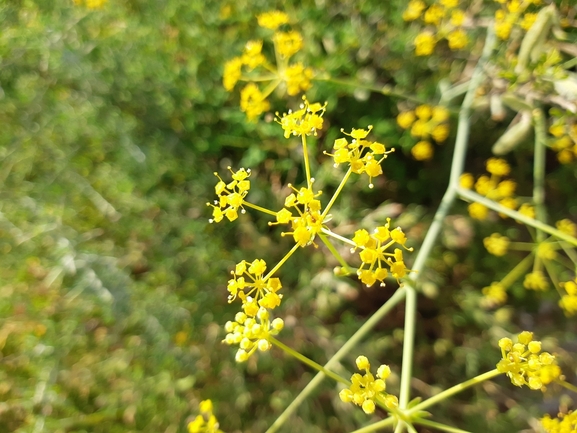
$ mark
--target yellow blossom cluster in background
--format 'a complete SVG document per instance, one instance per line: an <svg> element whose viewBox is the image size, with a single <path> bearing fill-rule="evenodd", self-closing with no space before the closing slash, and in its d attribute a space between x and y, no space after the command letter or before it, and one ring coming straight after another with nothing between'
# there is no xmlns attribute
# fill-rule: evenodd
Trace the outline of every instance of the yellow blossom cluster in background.
<svg viewBox="0 0 577 433"><path fill-rule="evenodd" d="M434 148L430 141L433 140L437 143L441 143L445 141L449 134L449 112L445 107L439 106L432 106L424 104L419 106L414 110L409 110L401 112L397 117L397 124L402 128L410 131L411 136L419 140L411 149L412 156L417 160L430 160L433 156L434 152Z"/></svg>
<svg viewBox="0 0 577 433"><path fill-rule="evenodd" d="M560 413L557 418L551 418L548 414L540 420L542 426L546 433L577 433L577 412L571 412L566 414Z"/></svg>
<svg viewBox="0 0 577 433"><path fill-rule="evenodd" d="M518 343L513 343L510 338L503 338L499 340L499 347L501 348L502 358L497 365L497 371L504 373L510 378L513 385L520 387L525 385L534 390L540 390L561 376L561 371L554 356L547 352L542 351L541 342L533 340L533 333L526 331L522 331L517 338Z"/></svg>
<svg viewBox="0 0 577 433"><path fill-rule="evenodd" d="M385 393L386 387L385 380L390 376L391 371L388 365L381 365L377 371L376 378L370 371L370 364L368 358L362 355L356 358L356 364L358 369L364 371L364 374L354 373L351 378L351 383L350 387L342 390L339 394L340 399L346 403L351 402L361 407L366 414L372 414L376 409L375 401L390 411L394 411L398 406L398 398L391 394Z"/></svg>
<svg viewBox="0 0 577 433"><path fill-rule="evenodd" d="M494 201L509 209L517 209L518 203L514 195L516 188L516 183L511 179L502 179L510 173L510 167L504 159L498 158L490 158L486 163L486 168L490 176L484 175L480 176L475 183L473 175L469 173L465 173L461 176L460 183L463 188L469 189L474 188L477 193ZM481 203L474 202L468 206L468 210L471 217L475 219L484 220L489 216L489 209ZM531 206L527 205L518 211L532 218L534 217L534 210ZM506 218L505 215L500 214L501 217Z"/></svg>
<svg viewBox="0 0 577 433"><path fill-rule="evenodd" d="M80 6L80 5L84 5L89 9L99 9L103 7L107 2L109 0L73 0L75 5Z"/></svg>
<svg viewBox="0 0 577 433"><path fill-rule="evenodd" d="M530 5L540 5L542 0L494 0L498 3L500 3L501 7L495 14L495 30L496 34L501 40L508 40L512 32L515 27L518 26L526 31L533 25L537 17L537 13L530 12L526 12Z"/></svg>
<svg viewBox="0 0 577 433"><path fill-rule="evenodd" d="M303 36L296 30L280 30L288 25L289 21L288 15L278 10L261 14L257 18L259 26L274 32L271 37L274 49L275 62L271 64L263 53L263 40L253 40L246 43L243 54L224 63L223 84L227 91L232 91L240 80L248 83L240 90L240 107L250 121L255 119L270 108L270 103L267 99L274 90L283 86L287 94L292 96L308 90L311 86L311 80L314 74L312 69L304 66L301 62L292 62L292 57L303 48Z"/></svg>
<svg viewBox="0 0 577 433"><path fill-rule="evenodd" d="M188 433L223 433L223 431L219 429L219 424L213 412L213 405L211 400L205 400L200 403L199 408L200 414L196 416L194 420L188 424Z"/></svg>
<svg viewBox="0 0 577 433"><path fill-rule="evenodd" d="M499 282L494 282L489 286L482 289L484 297L481 302L482 306L492 308L503 304L507 299L507 289L524 275L523 285L526 290L545 291L549 289L551 280L556 287L558 279L557 274L577 269L577 262L573 247L563 241L558 241L551 237L540 242L533 243L525 242L513 242L506 236L494 233L483 240L484 246L490 254L499 257L505 256L512 250L530 253L522 260ZM565 288L565 293L559 292L561 299L558 304L568 316L577 313L577 287L572 281L558 285ZM569 220L565 219L557 222L556 227L565 233L574 236L577 230L577 226ZM568 256L561 255L564 251Z"/></svg>
<svg viewBox="0 0 577 433"><path fill-rule="evenodd" d="M553 116L553 122L549 129L549 133L554 137L549 141L549 145L557 154L558 161L563 164L567 164L571 163L577 159L577 116L563 115L555 116L556 113L551 113Z"/></svg>
<svg viewBox="0 0 577 433"><path fill-rule="evenodd" d="M414 43L416 56L427 56L432 54L437 43L442 39L446 39L450 50L460 50L466 47L469 41L464 26L466 18L465 12L459 8L459 0L440 0L427 7L426 3L422 0L410 0L403 14L404 21L415 21L420 19L426 26L415 38Z"/></svg>

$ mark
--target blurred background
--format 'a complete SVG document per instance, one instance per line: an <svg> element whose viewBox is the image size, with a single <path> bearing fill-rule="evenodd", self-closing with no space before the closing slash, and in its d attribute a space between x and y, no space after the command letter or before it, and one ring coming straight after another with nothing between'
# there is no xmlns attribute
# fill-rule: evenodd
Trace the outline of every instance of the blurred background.
<svg viewBox="0 0 577 433"><path fill-rule="evenodd" d="M443 46L435 56L416 59L408 49L419 30L401 20L406 1L287 1L111 0L97 1L2 0L0 10L0 432L159 432L184 433L201 400L212 398L222 429L227 432L264 432L315 373L274 349L241 365L234 363L234 348L222 345L224 323L231 319L239 306L226 304L229 272L238 261L266 257L268 262L282 258L292 244L261 215L249 211L234 223L208 224L217 171L226 177L226 166L252 168L250 202L280 210L289 184L303 180L298 141L286 140L272 113L298 105L299 97L273 97L270 113L250 124L240 110L238 92L227 93L221 85L224 61L240 54L247 40L263 37L255 16L282 6L305 38L302 60L317 70L374 86L393 85L434 105L440 79L459 82L471 52L454 53ZM521 240L530 236L522 225L496 219L483 224L472 223L462 202L448 219L425 274L420 300L414 373L416 393L424 397L493 368L500 358L496 337L523 329L534 330L547 348L554 347L569 381L574 380L575 322L559 314L557 293L528 293L519 282L505 307L490 311L479 308L482 288L504 276L520 259L514 254L499 258L487 255L481 239L496 231ZM374 138L398 149L384 164L385 175L371 191L362 178L349 184L333 212L333 225L342 234L384 223L389 216L407 232L411 245L418 247L446 187L457 115L451 118L451 136L430 161L418 162L410 158L411 137L395 124L404 100L321 81L308 94L310 101L329 101L324 130L311 144L318 156L311 164L320 189L331 192L341 179L322 150L329 151L340 130L374 125ZM336 279L331 269L337 264L323 248L300 249L282 269L284 298L282 312L286 325L279 339L320 363L324 363L395 290L395 283L367 288L354 279ZM514 388L504 377L463 393L436 408L435 419L471 431L511 432L530 428L534 416L558 412L559 394L569 407L576 396L555 388L549 394ZM349 432L371 419L357 408L340 402L336 385L327 382L304 404L283 431ZM403 310L402 304L378 326L367 342L342 365L341 374L350 374L357 354L365 354L375 364L391 364L390 392L397 390L402 348ZM548 155L547 197L551 219L576 218L575 165L560 165L553 154ZM476 112L467 169L480 174L494 141L508 124L492 121L484 111ZM531 195L531 142L508 156L522 195ZM472 37L472 53L482 47Z"/></svg>

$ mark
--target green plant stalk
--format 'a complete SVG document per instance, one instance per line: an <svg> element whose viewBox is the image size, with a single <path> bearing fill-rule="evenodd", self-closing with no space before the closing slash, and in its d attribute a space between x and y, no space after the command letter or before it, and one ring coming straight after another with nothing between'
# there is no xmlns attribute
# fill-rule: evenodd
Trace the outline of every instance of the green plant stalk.
<svg viewBox="0 0 577 433"><path fill-rule="evenodd" d="M574 250L567 246L562 242L560 242L560 245L563 250L567 255L573 264L574 267L577 271L577 255Z"/></svg>
<svg viewBox="0 0 577 433"><path fill-rule="evenodd" d="M577 239L572 236L562 232L554 228L549 225L528 217L518 212L505 207L472 191L459 186L457 188L457 193L464 199L482 204L490 209L508 216L536 229L543 231L574 246L577 246Z"/></svg>
<svg viewBox="0 0 577 433"><path fill-rule="evenodd" d="M299 247L299 244L295 244L291 250L275 265L263 279L265 281L272 277L277 270L286 262Z"/></svg>
<svg viewBox="0 0 577 433"><path fill-rule="evenodd" d="M323 211L321 215L321 218L325 218L337 199L345 185L348 179L352 173L352 169L350 166L348 170L346 173L340 183L337 189L333 195L329 202Z"/></svg>
<svg viewBox="0 0 577 433"><path fill-rule="evenodd" d="M344 269L347 274L348 275L352 274L352 271L347 263L333 245L327 237L327 236L322 233L317 234L321 240L341 265Z"/></svg>
<svg viewBox="0 0 577 433"><path fill-rule="evenodd" d="M277 213L268 209L267 209L243 200L242 205L256 210L276 217Z"/></svg>
<svg viewBox="0 0 577 433"><path fill-rule="evenodd" d="M301 354L288 346L287 346L272 336L267 337L270 342L281 349L286 353L294 357L305 364L331 378L336 381L341 383L350 388L351 384L352 383L342 377L310 359Z"/></svg>
<svg viewBox="0 0 577 433"><path fill-rule="evenodd" d="M437 430L443 431L451 433L471 433L471 432L450 426L440 423L428 420L423 419L419 419L414 421L415 424L422 425L429 427L431 427Z"/></svg>
<svg viewBox="0 0 577 433"><path fill-rule="evenodd" d="M547 223L545 203L545 166L546 134L545 117L542 109L533 109L533 117L535 136L533 177L534 181L533 192L533 199L536 210L536 220ZM536 235L537 242L543 242L546 234L538 229Z"/></svg>
<svg viewBox="0 0 577 433"><path fill-rule="evenodd" d="M573 392L576 392L577 394L577 387L563 380L556 380L555 382L567 389Z"/></svg>
<svg viewBox="0 0 577 433"><path fill-rule="evenodd" d="M495 39L493 28L488 27L484 49L472 75L469 86L460 110L455 147L451 167L449 184L416 258L413 268L414 272L408 277L415 281L424 267L425 262L429 255L440 232L444 219L457 196L456 192L460 177L463 171L470 128L470 116L471 108L475 95L484 75L483 68L494 47ZM405 322L403 346L403 357L401 375L399 406L401 410L406 409L410 399L410 384L412 376L412 368L416 315L417 295L415 289L408 289L405 307Z"/></svg>
<svg viewBox="0 0 577 433"><path fill-rule="evenodd" d="M502 286L506 289L508 288L523 275L527 272L530 267L533 260L533 254L529 254L510 271L500 282Z"/></svg>
<svg viewBox="0 0 577 433"><path fill-rule="evenodd" d="M324 367L328 369L332 368L340 363L341 359L351 352L352 350L393 308L406 297L406 282L404 286L400 287L387 302L380 307L355 333L329 360ZM275 433L288 419L305 400L322 382L326 376L323 372L319 372L315 376L297 396L269 428L265 433ZM390 425L395 421L391 418Z"/></svg>
<svg viewBox="0 0 577 433"><path fill-rule="evenodd" d="M309 160L308 149L306 139L306 135L302 134L303 157L304 161L305 169L307 184L307 188L312 191L312 183L310 171L310 165Z"/></svg>
<svg viewBox="0 0 577 433"><path fill-rule="evenodd" d="M392 87L387 85L383 86L376 86L370 85L347 79L332 78L328 76L319 76L312 79L318 81L322 81L343 86L350 87L366 90L373 92L378 93L389 96L397 97L415 102L423 105L424 101L411 95L408 95L401 92L392 88Z"/></svg>

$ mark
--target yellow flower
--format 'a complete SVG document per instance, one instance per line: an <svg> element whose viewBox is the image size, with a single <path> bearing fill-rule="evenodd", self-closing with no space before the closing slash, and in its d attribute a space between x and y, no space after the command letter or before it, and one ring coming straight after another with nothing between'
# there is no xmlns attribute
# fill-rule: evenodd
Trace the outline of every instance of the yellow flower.
<svg viewBox="0 0 577 433"><path fill-rule="evenodd" d="M241 90L241 95L240 103L241 111L245 112L249 121L255 119L261 114L269 109L270 105L255 83L250 83Z"/></svg>
<svg viewBox="0 0 577 433"><path fill-rule="evenodd" d="M504 256L507 252L510 241L506 236L502 236L498 233L494 233L489 237L485 238L483 241L485 247L490 254L497 256Z"/></svg>
<svg viewBox="0 0 577 433"><path fill-rule="evenodd" d="M356 360L356 365L359 370L364 370L364 374L354 373L351 378L351 383L350 387L342 390L339 394L340 399L346 403L351 402L361 407L366 414L372 414L375 410L375 401L382 403L390 410L395 410L398 406L398 400L396 396L386 393L386 385L385 380L390 376L391 372L390 368L386 365L382 365L377 369L376 380L370 371L370 364L368 360L365 356L359 356Z"/></svg>
<svg viewBox="0 0 577 433"><path fill-rule="evenodd" d="M432 24L438 27L440 24L445 12L443 8L438 5L434 4L429 7L425 13L423 18L424 22L428 24Z"/></svg>
<svg viewBox="0 0 577 433"><path fill-rule="evenodd" d="M525 288L533 290L539 290L543 291L548 289L549 284L544 275L541 271L535 271L526 275L523 284Z"/></svg>
<svg viewBox="0 0 577 433"><path fill-rule="evenodd" d="M246 43L244 51L242 56L242 60L243 64L247 66L251 70L264 63L265 63L265 57L261 54L263 42L260 40L253 40Z"/></svg>
<svg viewBox="0 0 577 433"><path fill-rule="evenodd" d="M402 17L404 21L411 21L415 20L420 17L421 13L426 7L425 3L421 0L412 0L408 3L407 8L403 13Z"/></svg>
<svg viewBox="0 0 577 433"><path fill-rule="evenodd" d="M266 12L261 14L257 16L258 23L261 27L273 30L275 30L282 25L289 23L289 18L287 14L283 12L279 11L272 11Z"/></svg>
<svg viewBox="0 0 577 433"><path fill-rule="evenodd" d="M475 219L481 220L485 220L487 218L489 209L482 204L474 202L476 203L471 203L468 207L468 211L471 217Z"/></svg>
<svg viewBox="0 0 577 433"><path fill-rule="evenodd" d="M556 228L562 232L574 237L577 235L577 225L568 219L562 219L564 220L557 221L556 224Z"/></svg>
<svg viewBox="0 0 577 433"><path fill-rule="evenodd" d="M513 385L520 387L525 385L534 390L542 389L546 384L550 382L551 374L550 367L556 365L555 357L547 352L541 352L541 342L533 340L533 333L525 331L518 335L518 343L514 344L509 338L502 338L499 342L499 347L501 348L502 358L496 366L499 372L504 373L510 378Z"/></svg>
<svg viewBox="0 0 577 433"><path fill-rule="evenodd" d="M572 316L577 314L577 277L575 280L564 282L560 284L562 288L564 288L566 294L562 296L561 300L559 302L560 307L564 310L567 316Z"/></svg>
<svg viewBox="0 0 577 433"><path fill-rule="evenodd" d="M290 31L288 32L276 32L273 37L273 39L276 48L281 57L286 58L290 57L296 53L301 49L303 45L303 41L302 37L300 33L296 31Z"/></svg>
<svg viewBox="0 0 577 433"><path fill-rule="evenodd" d="M534 23L537 17L537 13L526 13L523 18L523 19L520 24L523 29L525 30L529 30Z"/></svg>
<svg viewBox="0 0 577 433"><path fill-rule="evenodd" d="M280 280L277 278L271 278L270 275L264 275L266 268L266 262L261 259L257 259L249 264L244 260L236 265L235 270L232 272L233 278L229 280L227 288L229 292L228 299L229 303L235 300L237 296L242 300L244 305L250 296L252 302L258 303L259 306L269 309L273 309L280 305L282 296L277 293L282 287Z"/></svg>
<svg viewBox="0 0 577 433"><path fill-rule="evenodd" d="M415 113L418 118L423 121L427 121L432 117L433 113L433 109L429 105L425 104L419 106L415 109Z"/></svg>
<svg viewBox="0 0 577 433"><path fill-rule="evenodd" d="M317 134L317 130L322 128L323 122L323 116L326 109L326 103L323 105L316 103L310 104L304 95L303 97L303 104L300 109L294 112L289 110L289 112L284 114L281 116L277 113L277 121L283 129L285 138L288 138L290 135L301 136L307 135L308 136Z"/></svg>
<svg viewBox="0 0 577 433"><path fill-rule="evenodd" d="M414 41L415 49L415 54L418 56L427 56L432 54L436 44L436 40L434 36L431 32L425 31L417 35Z"/></svg>
<svg viewBox="0 0 577 433"><path fill-rule="evenodd" d="M501 21L496 21L495 24L495 32L498 37L503 40L507 40L509 38L512 28L512 24L511 22Z"/></svg>
<svg viewBox="0 0 577 433"><path fill-rule="evenodd" d="M227 184L220 177L216 171L214 174L219 180L215 187L215 191L218 197L213 204L207 202L207 205L213 207L213 218L209 220L210 223L221 222L225 216L229 221L233 221L238 218L238 208L244 213L243 205L245 196L247 195L250 188L250 182L248 179L251 173L250 169L246 170L243 167L234 173L229 165L228 170L232 173L233 181Z"/></svg>
<svg viewBox="0 0 577 433"><path fill-rule="evenodd" d="M235 86L238 81L242 75L241 70L243 63L242 57L235 57L225 63L223 77L223 85L227 91L231 91Z"/></svg>
<svg viewBox="0 0 577 433"><path fill-rule="evenodd" d="M501 283L493 282L491 285L482 289L482 294L485 296L481 302L482 306L490 308L493 308L503 304L507 299L507 295L505 287Z"/></svg>
<svg viewBox="0 0 577 433"><path fill-rule="evenodd" d="M489 158L486 163L486 168L488 172L494 175L499 176L507 176L510 172L510 168L508 164L504 159L496 158Z"/></svg>
<svg viewBox="0 0 577 433"><path fill-rule="evenodd" d="M434 127L431 133L431 135L436 142L440 143L446 140L449 134L449 125L445 124L441 124Z"/></svg>
<svg viewBox="0 0 577 433"><path fill-rule="evenodd" d="M298 63L288 67L285 71L285 77L287 88L287 93L292 96L296 95L302 91L308 90L311 86L311 78L313 77L313 73L312 69L303 67L302 63Z"/></svg>
<svg viewBox="0 0 577 433"><path fill-rule="evenodd" d="M411 152L412 156L418 161L429 160L433 157L434 149L431 143L423 140L418 142L412 147Z"/></svg>
<svg viewBox="0 0 577 433"><path fill-rule="evenodd" d="M432 108L432 118L435 122L440 123L447 121L449 118L449 113L448 109L442 106L436 106Z"/></svg>
<svg viewBox="0 0 577 433"><path fill-rule="evenodd" d="M465 20L465 14L462 10L458 9L451 11L451 17L450 22L453 26L458 27L462 26Z"/></svg>
<svg viewBox="0 0 577 433"><path fill-rule="evenodd" d="M90 9L98 9L103 7L105 3L107 3L108 0L86 0L86 7Z"/></svg>
<svg viewBox="0 0 577 433"><path fill-rule="evenodd" d="M474 182L474 178L472 174L468 173L464 173L460 176L459 183L462 188L469 189L473 187Z"/></svg>
<svg viewBox="0 0 577 433"><path fill-rule="evenodd" d="M440 0L440 3L445 7L449 9L450 9L454 8L458 6L459 0Z"/></svg>
<svg viewBox="0 0 577 433"><path fill-rule="evenodd" d="M548 415L547 415L540 420L542 426L546 433L573 433L577 432L577 412L571 412L566 414L560 413L557 418L553 419Z"/></svg>
<svg viewBox="0 0 577 433"><path fill-rule="evenodd" d="M203 400L199 405L199 411L202 413L196 417L193 421L188 424L188 433L223 433L219 428L219 424L216 418L213 413L213 406L211 400Z"/></svg>
<svg viewBox="0 0 577 433"><path fill-rule="evenodd" d="M415 113L412 111L408 111L404 112L401 112L397 117L397 122L400 127L404 129L407 129L412 125L416 118L415 117Z"/></svg>
<svg viewBox="0 0 577 433"><path fill-rule="evenodd" d="M457 50L462 49L466 47L468 42L468 37L465 31L461 29L457 29L449 33L447 37L449 47L453 50Z"/></svg>

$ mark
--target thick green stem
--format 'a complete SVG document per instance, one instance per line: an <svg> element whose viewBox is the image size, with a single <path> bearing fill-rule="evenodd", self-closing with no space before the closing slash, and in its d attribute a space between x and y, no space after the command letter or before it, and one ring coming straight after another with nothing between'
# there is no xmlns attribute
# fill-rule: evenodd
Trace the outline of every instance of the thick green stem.
<svg viewBox="0 0 577 433"><path fill-rule="evenodd" d="M434 429L451 433L471 433L471 432L450 426L440 423L428 420L422 419L414 420L415 424L422 425L429 427L431 427Z"/></svg>
<svg viewBox="0 0 577 433"><path fill-rule="evenodd" d="M278 212L275 212L257 205L247 202L243 200L242 205L256 210L276 217L277 213Z"/></svg>
<svg viewBox="0 0 577 433"><path fill-rule="evenodd" d="M545 181L545 166L546 160L545 156L546 144L546 133L545 118L542 109L533 109L533 118L535 133L534 160L533 175L534 180L533 193L533 199L536 210L536 219L546 224L545 193L544 185ZM542 242L545 237L545 233L540 230L537 230L536 238L537 242Z"/></svg>
<svg viewBox="0 0 577 433"><path fill-rule="evenodd" d="M417 256L413 268L415 272L411 274L409 278L416 280L421 272L442 227L443 221L456 197L456 190L464 165L470 129L470 118L471 108L477 89L481 83L484 75L483 69L493 49L495 41L494 30L488 28L484 49L471 78L467 92L460 110L456 140L451 169L449 184ZM406 409L410 399L410 384L412 376L412 368L416 314L417 295L414 290L408 289L405 311L405 322L403 348L403 355L400 390L399 407L402 410Z"/></svg>
<svg viewBox="0 0 577 433"><path fill-rule="evenodd" d="M283 350L286 353L294 357L305 364L329 377L336 381L341 383L350 388L351 384L349 381L319 364L308 358L271 336L268 337L269 342Z"/></svg>
<svg viewBox="0 0 577 433"><path fill-rule="evenodd" d="M397 304L403 300L406 294L406 284L399 288L387 302L376 311L356 332L331 358L324 367L328 369L332 368L340 362L343 357L350 353L353 348L389 313ZM305 400L318 386L326 377L324 373L319 372L306 386L277 419L265 433L275 433L288 419ZM389 423L392 424L393 420Z"/></svg>

